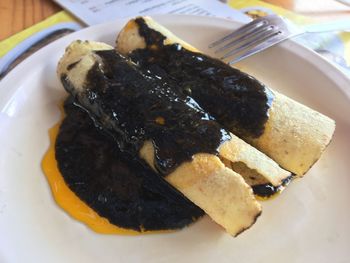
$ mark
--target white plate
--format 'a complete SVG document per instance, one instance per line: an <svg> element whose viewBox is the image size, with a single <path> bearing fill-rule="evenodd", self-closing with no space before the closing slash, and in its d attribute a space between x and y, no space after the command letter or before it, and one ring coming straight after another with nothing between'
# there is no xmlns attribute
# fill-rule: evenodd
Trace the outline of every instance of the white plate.
<svg viewBox="0 0 350 263"><path fill-rule="evenodd" d="M0 84L0 262L110 262L229 262L349 262L350 226L349 220L350 216L350 144L349 140L350 130L350 82L348 78L316 54L291 41L282 44L247 60L241 65L244 69L272 87L335 119L338 125L333 141L320 160L308 173L304 179L293 182L281 196L263 203L263 214L252 228L233 239L207 217L190 227L176 233L138 236L98 235L81 223L70 218L53 200L48 184L40 166L42 158L49 145L48 129L59 120L60 113L57 106L66 94L55 76L56 63L67 45L74 39L100 40L112 44L118 32L126 21L120 20L114 22L85 29L57 41L36 53L11 72ZM208 43L237 26L235 22L213 18L181 16L163 16L156 19L192 44L205 51Z"/></svg>

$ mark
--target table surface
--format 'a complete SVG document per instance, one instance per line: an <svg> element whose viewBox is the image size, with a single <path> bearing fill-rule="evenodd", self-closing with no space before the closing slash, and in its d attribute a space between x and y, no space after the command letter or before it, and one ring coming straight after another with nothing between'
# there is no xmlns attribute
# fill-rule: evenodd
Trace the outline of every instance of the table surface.
<svg viewBox="0 0 350 263"><path fill-rule="evenodd" d="M62 9L52 1L48 0L0 0L0 41L41 21ZM350 8L333 0L264 0L266 1L304 15L310 16L324 20L349 17L350 13Z"/></svg>

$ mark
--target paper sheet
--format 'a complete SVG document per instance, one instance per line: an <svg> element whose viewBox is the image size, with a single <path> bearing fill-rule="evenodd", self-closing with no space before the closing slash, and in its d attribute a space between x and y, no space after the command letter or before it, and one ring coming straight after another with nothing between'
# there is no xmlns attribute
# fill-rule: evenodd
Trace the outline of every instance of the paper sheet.
<svg viewBox="0 0 350 263"><path fill-rule="evenodd" d="M225 4L217 0L54 0L59 4L71 12L81 20L88 25L92 25L123 17L133 17L139 15L166 14L186 14L208 16L217 16L235 20L236 21L246 22L250 21L250 18L240 12L229 7Z"/></svg>

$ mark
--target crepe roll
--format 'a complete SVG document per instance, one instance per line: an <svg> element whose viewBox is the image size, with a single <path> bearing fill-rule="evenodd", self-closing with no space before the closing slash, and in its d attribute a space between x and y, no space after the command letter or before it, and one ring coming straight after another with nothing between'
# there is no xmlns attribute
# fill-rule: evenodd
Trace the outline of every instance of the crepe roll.
<svg viewBox="0 0 350 263"><path fill-rule="evenodd" d="M116 49L124 55L129 57L145 74L166 77L176 83L178 91L194 99L203 109L214 117L223 126L273 159L283 168L299 176L303 176L319 158L332 138L335 128L335 122L326 116L299 103L269 88L251 76L227 65L223 62L200 53L197 49L177 37L168 30L148 17L140 17L129 21L119 34L116 43Z"/></svg>
<svg viewBox="0 0 350 263"><path fill-rule="evenodd" d="M248 184L257 189L255 186L259 186L266 185L267 189L274 189L270 187L280 187L291 175L290 173L280 168L274 161L252 147L236 136L230 133L230 140L223 144L219 147L220 157L230 168L242 175ZM97 51L101 49L107 49L111 48L106 44L94 42L75 42L67 49L66 56L70 58L74 61L78 61L81 63L72 63L66 59L62 59L59 65L59 72L69 72L78 76L74 81L75 81L74 85L82 85L86 77L84 74L77 74L81 71L81 67L84 68L93 63L93 59L87 55L82 62L80 59L84 54L93 50ZM145 77L148 79L152 79L153 84L156 83L160 86L164 85L166 92L175 92L176 87L171 87L167 84L170 80L161 79L151 76ZM195 107L201 111L200 107L188 96L182 95L191 107ZM277 191L269 191L268 193L261 191L263 187L258 188L261 189L254 192L258 195L263 196L272 194ZM205 113L206 118L213 118L206 113Z"/></svg>
<svg viewBox="0 0 350 263"><path fill-rule="evenodd" d="M251 226L261 213L261 206L255 199L252 189L244 180L241 175L226 167L221 160L221 149L228 154L228 145L232 139L231 134L221 127L211 116L206 113L189 97L177 94L163 82L148 78L139 73L135 66L109 46L101 43L76 41L68 47L58 66L58 75L64 87L75 98L75 103L87 111L96 124L115 141L120 150L132 155L140 157L161 176L194 203L204 210L213 220L225 228L228 233L235 236Z"/></svg>

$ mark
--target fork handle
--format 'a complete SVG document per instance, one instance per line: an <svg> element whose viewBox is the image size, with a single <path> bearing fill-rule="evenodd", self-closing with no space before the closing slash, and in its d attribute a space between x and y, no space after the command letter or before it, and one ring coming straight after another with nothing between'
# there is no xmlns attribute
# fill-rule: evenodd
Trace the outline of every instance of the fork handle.
<svg viewBox="0 0 350 263"><path fill-rule="evenodd" d="M348 19L344 19L346 20L338 20L334 22L317 24L313 24L305 26L304 28L307 33L318 33L336 31L349 31L350 29L350 20Z"/></svg>

